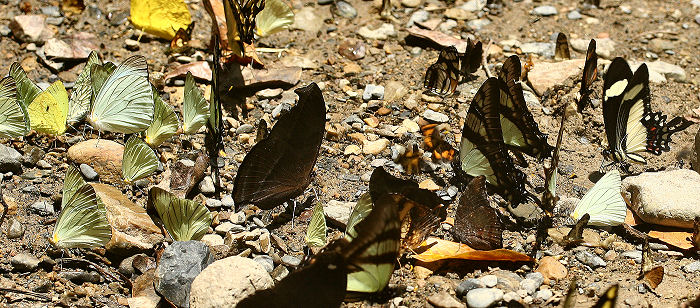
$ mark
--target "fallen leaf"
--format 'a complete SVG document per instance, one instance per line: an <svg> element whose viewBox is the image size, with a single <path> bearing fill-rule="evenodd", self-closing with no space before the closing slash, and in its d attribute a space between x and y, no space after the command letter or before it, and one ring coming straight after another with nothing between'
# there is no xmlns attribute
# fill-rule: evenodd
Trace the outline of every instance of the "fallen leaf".
<svg viewBox="0 0 700 308"><path fill-rule="evenodd" d="M198 79L204 80L211 81L212 70L207 61L197 61L190 63L181 65L172 70L165 75L165 80L173 78L185 76L187 72L191 72L194 77Z"/></svg>
<svg viewBox="0 0 700 308"><path fill-rule="evenodd" d="M507 249L499 249L487 251L476 250L468 246L468 245L440 239L434 237L430 237L414 250L417 254L411 257L423 262L433 262L448 259L456 259L478 261L498 261L521 262L529 262L534 261L530 256Z"/></svg>
<svg viewBox="0 0 700 308"><path fill-rule="evenodd" d="M258 70L254 70L249 67L242 68L241 73L245 82L245 86L246 90L254 91L256 92L263 89L270 88L278 88L287 89L292 87L298 83L301 77L302 71L301 67L295 66L290 66L286 67L281 67Z"/></svg>
<svg viewBox="0 0 700 308"><path fill-rule="evenodd" d="M415 26L407 29L409 36L406 41L414 40L418 45L426 45L433 47L438 47L433 45L437 45L441 48L435 48L439 50L445 47L454 46L456 47L458 51L463 52L467 49L467 41L460 39L454 37L443 33L439 31L421 29ZM419 41L423 40L423 42Z"/></svg>
<svg viewBox="0 0 700 308"><path fill-rule="evenodd" d="M651 237L659 240L667 244L677 247L681 249L689 249L693 247L693 243L689 240L692 238L692 233L685 231L681 231L681 229L666 227L661 230L650 230L647 234ZM660 226L654 226L660 228Z"/></svg>

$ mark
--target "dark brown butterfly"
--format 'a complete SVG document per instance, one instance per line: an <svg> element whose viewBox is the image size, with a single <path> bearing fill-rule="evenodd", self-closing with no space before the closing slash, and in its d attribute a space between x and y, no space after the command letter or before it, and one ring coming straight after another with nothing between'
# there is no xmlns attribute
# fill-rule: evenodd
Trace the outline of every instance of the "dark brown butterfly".
<svg viewBox="0 0 700 308"><path fill-rule="evenodd" d="M542 198L542 208L546 213L548 215L552 216L555 206L559 199L556 193L558 164L559 162L559 154L563 137L565 118L566 120L566 113L562 113L562 116L555 149L553 152L549 167L544 167L545 175L545 189Z"/></svg>
<svg viewBox="0 0 700 308"><path fill-rule="evenodd" d="M222 78L220 60L221 59L218 36L215 36L214 55L212 74L212 82L210 96L209 116L206 123L207 131L205 138L205 146L208 152L210 166L211 166L214 185L217 195L220 189L220 181L218 163L219 153L223 148L223 142L222 135L223 127L221 105L219 86L220 82L219 78Z"/></svg>
<svg viewBox="0 0 700 308"><path fill-rule="evenodd" d="M654 261L649 244L648 240L645 240L643 244L641 271L638 280L643 280L651 289L655 289L662 282L664 275L664 270L663 266L654 266Z"/></svg>
<svg viewBox="0 0 700 308"><path fill-rule="evenodd" d="M325 130L326 110L325 104L321 90L314 82L308 86L294 91L299 95L299 102L287 113L281 116L266 138L257 142L246 156L240 166L234 182L233 198L236 204L240 206L251 203L263 209L270 209L302 194L311 181L311 174L317 158Z"/></svg>
<svg viewBox="0 0 700 308"><path fill-rule="evenodd" d="M440 131L437 124L428 124L421 127L421 131L424 137L424 143L428 151L432 151L434 160L441 160L450 161L454 158L455 150L451 145L444 140Z"/></svg>
<svg viewBox="0 0 700 308"><path fill-rule="evenodd" d="M394 264L398 256L400 236L399 223L395 195L385 194L377 198L369 215L355 226L358 235L350 241L344 238L332 242L318 254L309 260L304 267L286 277L271 289L258 291L240 302L237 307L317 307L321 308L330 307L339 307L347 295L345 290L348 286L348 274L363 271L367 271L367 279L372 279L374 274L366 270L381 264Z"/></svg>
<svg viewBox="0 0 700 308"><path fill-rule="evenodd" d="M260 119L257 126L256 137L256 141L259 141L265 139L269 134L267 123L264 119Z"/></svg>
<svg viewBox="0 0 700 308"><path fill-rule="evenodd" d="M460 57L460 71L462 76L466 77L471 74L475 73L481 65L483 54L483 50L481 41L474 42L468 38L467 42L467 46L464 53Z"/></svg>
<svg viewBox="0 0 700 308"><path fill-rule="evenodd" d="M700 217L696 217L694 221L694 226L693 233L692 242L696 251L700 253Z"/></svg>
<svg viewBox="0 0 700 308"><path fill-rule="evenodd" d="M171 41L170 48L173 49L177 49L181 48L186 47L191 39L191 37L195 22L194 21L186 28L181 28L177 29L175 35Z"/></svg>
<svg viewBox="0 0 700 308"><path fill-rule="evenodd" d="M484 175L472 179L468 185L466 190L460 198L456 210L454 226L454 235L458 241L465 243L474 249L483 250L489 250L498 249L503 247L502 240L503 225L495 209L490 206L486 190L486 183Z"/></svg>
<svg viewBox="0 0 700 308"><path fill-rule="evenodd" d="M371 177L369 186L371 195L373 200L384 194L392 193L401 196L397 201L401 223L402 247L402 251L406 249L413 249L419 246L425 239L429 235L438 228L440 222L446 218L446 209L442 204L442 199L433 192L425 189L420 189L415 182L394 177L381 167L377 167L373 172Z"/></svg>
<svg viewBox="0 0 700 308"><path fill-rule="evenodd" d="M440 53L436 62L428 67L424 80L424 86L430 94L445 95L453 93L458 85L460 76L459 55L455 46L450 46L444 48Z"/></svg>
<svg viewBox="0 0 700 308"><path fill-rule="evenodd" d="M560 32L559 33L556 40L554 58L558 60L566 60L571 59L569 44L568 38L567 37L564 33Z"/></svg>
<svg viewBox="0 0 700 308"><path fill-rule="evenodd" d="M598 71L597 70L597 62L596 45L596 41L592 39L589 44L586 56L586 60L584 65L583 74L581 82L580 95L578 102L577 100L578 111L582 112L584 108L588 105L590 101L590 97L589 97L592 92L592 83L596 80Z"/></svg>
<svg viewBox="0 0 700 308"><path fill-rule="evenodd" d="M590 219L590 215L586 212L579 220L570 231L563 239L563 247L570 248L576 246L583 242L583 232Z"/></svg>

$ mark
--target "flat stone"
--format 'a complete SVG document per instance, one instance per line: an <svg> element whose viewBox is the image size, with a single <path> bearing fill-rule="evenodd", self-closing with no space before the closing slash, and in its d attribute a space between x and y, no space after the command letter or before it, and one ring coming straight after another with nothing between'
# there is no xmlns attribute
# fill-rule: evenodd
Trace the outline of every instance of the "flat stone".
<svg viewBox="0 0 700 308"><path fill-rule="evenodd" d="M364 89L363 94L362 96L364 101L366 102L370 100L382 100L384 97L385 88L381 85L367 84Z"/></svg>
<svg viewBox="0 0 700 308"><path fill-rule="evenodd" d="M331 223L341 228L345 228L351 212L356 202L346 202L334 200L331 200L323 207L325 216L329 219Z"/></svg>
<svg viewBox="0 0 700 308"><path fill-rule="evenodd" d="M541 6L535 7L531 12L531 14L541 16L551 16L559 14L555 6L543 5Z"/></svg>
<svg viewBox="0 0 700 308"><path fill-rule="evenodd" d="M656 53L661 53L667 50L671 50L675 47L673 42L672 41L660 38L655 38L649 41L649 49Z"/></svg>
<svg viewBox="0 0 700 308"><path fill-rule="evenodd" d="M407 24L406 27L411 27L417 23L422 23L428 20L430 16L428 12L424 10L418 10L411 14L411 15ZM406 0L408 1L415 2L422 2L419 0Z"/></svg>
<svg viewBox="0 0 700 308"><path fill-rule="evenodd" d="M582 17L581 13L577 10L572 10L574 11L570 11L567 15L567 18L571 20L577 20L582 18Z"/></svg>
<svg viewBox="0 0 700 308"><path fill-rule="evenodd" d="M357 32L358 34L366 39L381 40L385 40L391 37L395 37L397 34L395 29L392 24L384 23L380 27L375 29L371 29L367 26L361 27Z"/></svg>
<svg viewBox="0 0 700 308"><path fill-rule="evenodd" d="M174 304L178 307L189 307L189 303L190 287L195 278L210 264L214 261L214 257L211 253L207 245L199 241L175 241L163 251L155 273L155 281L154 285L157 292L162 295L170 302Z"/></svg>
<svg viewBox="0 0 700 308"><path fill-rule="evenodd" d="M34 203L30 206L30 210L33 212L42 216L49 216L55 214L54 209L51 203L47 201L39 201Z"/></svg>
<svg viewBox="0 0 700 308"><path fill-rule="evenodd" d="M467 22L467 26L472 29L476 31L480 30L484 27L490 25L491 21L489 19L485 18L482 18L478 19L474 19Z"/></svg>
<svg viewBox="0 0 700 308"><path fill-rule="evenodd" d="M482 277L480 277L480 281L482 282L485 287L491 288L496 286L498 282L498 277L494 275L486 275Z"/></svg>
<svg viewBox="0 0 700 308"><path fill-rule="evenodd" d="M700 174L692 170L685 169L668 171L654 172L647 172L634 176L626 177L622 183L622 190L630 202L632 210L645 222L652 224L692 229L693 225L693 219L700 216L700 199L696 198L700 191Z"/></svg>
<svg viewBox="0 0 700 308"><path fill-rule="evenodd" d="M562 264L555 258L551 256L546 256L540 259L536 272L542 273L543 278L543 282L548 284L551 279L558 280L564 279L568 273L567 268Z"/></svg>
<svg viewBox="0 0 700 308"><path fill-rule="evenodd" d="M683 68L677 65L669 63L659 60L651 62L646 62L647 65L650 71L653 71L663 75L664 76L669 79L678 81L679 82L685 82L687 79L686 73Z"/></svg>
<svg viewBox="0 0 700 308"><path fill-rule="evenodd" d="M422 3L422 0L401 0L401 4L406 7L412 8L417 7Z"/></svg>
<svg viewBox="0 0 700 308"><path fill-rule="evenodd" d="M253 258L253 260L259 264L269 273L271 273L274 269L274 265L273 261L271 257L266 255L258 255Z"/></svg>
<svg viewBox="0 0 700 308"><path fill-rule="evenodd" d="M92 166L99 176L101 181L114 184L121 183L121 175L122 161L124 146L111 140L101 139L92 139L77 143L68 149L68 158L72 161L78 164L86 164Z"/></svg>
<svg viewBox="0 0 700 308"><path fill-rule="evenodd" d="M298 11L294 13L294 23L289 28L301 30L313 33L317 33L323 28L324 24L324 19L320 17L317 11L312 7L305 6Z"/></svg>
<svg viewBox="0 0 700 308"><path fill-rule="evenodd" d="M449 117L445 114L428 109L426 109L422 116L425 119L432 122L439 123L444 123L448 121L449 121Z"/></svg>
<svg viewBox="0 0 700 308"><path fill-rule="evenodd" d="M615 42L609 38L595 38L596 44L596 54L601 57L606 59L610 59L613 57L615 49ZM570 39L570 46L576 51L585 54L589 45L590 39Z"/></svg>
<svg viewBox="0 0 700 308"><path fill-rule="evenodd" d="M444 16L450 19L456 20L459 21L470 19L474 17L474 13L471 12L458 7L452 7L454 8L449 8L444 12Z"/></svg>
<svg viewBox="0 0 700 308"><path fill-rule="evenodd" d="M447 292L443 290L442 292L429 296L427 299L428 302L435 307L440 308L460 308L464 307L466 308L465 304L456 299Z"/></svg>
<svg viewBox="0 0 700 308"><path fill-rule="evenodd" d="M572 76L579 76L586 61L582 59L575 59L556 62L536 62L533 68L528 74L528 79L531 83L535 91L540 95L558 85L563 84L566 80Z"/></svg>
<svg viewBox="0 0 700 308"><path fill-rule="evenodd" d="M596 255L588 251L582 250L584 251L581 251L577 252L575 256L578 261L594 269L600 267L604 267L607 265L605 261L603 259Z"/></svg>
<svg viewBox="0 0 700 308"><path fill-rule="evenodd" d="M487 2L486 0L470 0L460 6L460 8L471 12L476 12L480 11L486 6Z"/></svg>
<svg viewBox="0 0 700 308"><path fill-rule="evenodd" d="M219 246L221 245L225 245L225 242L222 236L217 234L206 234L202 237L201 241L207 244L208 246L213 247Z"/></svg>
<svg viewBox="0 0 700 308"><path fill-rule="evenodd" d="M20 238L24 235L25 231L24 227L20 222L13 218L9 218L7 222L8 227L7 228L6 234L8 239L15 239Z"/></svg>
<svg viewBox="0 0 700 308"><path fill-rule="evenodd" d="M461 282L460 282L455 291L457 295L461 297L465 295L471 290L479 288L484 288L485 286L482 280L473 278L468 278ZM494 275L489 275L492 276Z"/></svg>
<svg viewBox="0 0 700 308"><path fill-rule="evenodd" d="M693 262L684 266L683 269L685 272L690 273L699 272L700 270L700 261L696 261L694 262Z"/></svg>
<svg viewBox="0 0 700 308"><path fill-rule="evenodd" d="M641 263L642 261L642 252L638 250L634 250L630 251L625 251L620 254L622 257L633 260L637 263Z"/></svg>
<svg viewBox="0 0 700 308"><path fill-rule="evenodd" d="M236 256L232 256L215 262L206 267L193 281L190 293L190 307L235 307L237 303L257 290L267 289L272 287L274 283L269 273L258 263L250 259Z"/></svg>
<svg viewBox="0 0 700 308"><path fill-rule="evenodd" d="M478 288L472 290L468 292L466 296L466 300L468 307L475 308L485 308L490 307L503 299L504 292L499 289L489 288Z"/></svg>
<svg viewBox="0 0 700 308"><path fill-rule="evenodd" d="M16 15L10 22L9 26L15 38L21 41L26 42L42 44L51 37L51 32L46 27L45 16L41 15Z"/></svg>
<svg viewBox="0 0 700 308"><path fill-rule="evenodd" d="M369 154L373 155L377 155L384 151L389 145L390 141L384 138L383 138L373 141L364 141L363 144L362 150L365 155Z"/></svg>
<svg viewBox="0 0 700 308"><path fill-rule="evenodd" d="M0 144L0 173L4 173L11 172L14 174L22 174L22 160L23 156L16 150L3 144Z"/></svg>
<svg viewBox="0 0 700 308"><path fill-rule="evenodd" d="M541 290L537 291L535 297L539 299L544 302L545 302L550 299L553 295L553 292L549 289L543 289L545 290Z"/></svg>
<svg viewBox="0 0 700 308"><path fill-rule="evenodd" d="M35 271L38 267L40 260L32 254L26 253L19 253L11 258L10 262L14 269L18 271L27 272Z"/></svg>

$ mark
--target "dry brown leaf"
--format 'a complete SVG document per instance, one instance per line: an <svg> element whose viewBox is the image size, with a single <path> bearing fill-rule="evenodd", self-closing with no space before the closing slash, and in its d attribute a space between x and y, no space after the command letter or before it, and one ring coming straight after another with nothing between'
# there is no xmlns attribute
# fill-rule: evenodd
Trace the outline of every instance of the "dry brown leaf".
<svg viewBox="0 0 700 308"><path fill-rule="evenodd" d="M693 247L693 243L689 240L691 239L693 233L685 231L681 231L681 229L669 228L664 228L664 230L651 230L647 233L651 237L659 240L667 244L677 247L681 249L689 249Z"/></svg>
<svg viewBox="0 0 700 308"><path fill-rule="evenodd" d="M486 251L475 250L467 245L432 237L430 237L415 250L416 254L411 257L423 262L433 262L448 259L456 259L478 261L498 261L521 262L529 262L534 261L530 256L507 249L501 249Z"/></svg>
<svg viewBox="0 0 700 308"><path fill-rule="evenodd" d="M415 26L408 29L407 30L410 36L420 39L427 40L429 44L436 44L444 48L444 47L455 46L459 52L464 52L467 47L467 41L460 39L454 37L443 33L439 31L421 29Z"/></svg>
<svg viewBox="0 0 700 308"><path fill-rule="evenodd" d="M210 67L207 61L197 61L190 63L181 65L172 70L165 75L165 80L177 77L183 77L188 73L186 72L191 72L194 77L198 79L204 80L211 81L212 72Z"/></svg>

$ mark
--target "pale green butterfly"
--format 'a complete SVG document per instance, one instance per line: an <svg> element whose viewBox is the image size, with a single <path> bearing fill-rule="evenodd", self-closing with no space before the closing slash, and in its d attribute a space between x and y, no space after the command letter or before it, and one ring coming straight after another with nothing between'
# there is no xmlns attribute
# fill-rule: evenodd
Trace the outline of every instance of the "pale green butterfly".
<svg viewBox="0 0 700 308"><path fill-rule="evenodd" d="M29 118L26 110L22 104L17 98L16 85L13 78L8 76L0 80L0 138L16 138L25 135L29 129Z"/></svg>
<svg viewBox="0 0 700 308"><path fill-rule="evenodd" d="M150 126L145 132L145 140L151 147L157 147L177 133L179 126L179 120L171 105L165 103L157 92L155 88L153 88L155 110L153 120Z"/></svg>
<svg viewBox="0 0 700 308"><path fill-rule="evenodd" d="M183 106L183 130L185 134L195 134L206 122L209 115L209 106L202 93L197 87L192 74L189 71L186 76L185 82Z"/></svg>
<svg viewBox="0 0 700 308"><path fill-rule="evenodd" d="M178 198L169 192L157 187L152 187L149 192L148 203L147 205L149 212L155 210L160 219L160 222L174 240L179 241L200 240L207 232L212 222L212 216L208 209L201 203L191 200Z"/></svg>
<svg viewBox="0 0 700 308"><path fill-rule="evenodd" d="M323 206L321 203L317 203L314 207L312 216L306 233L305 240L307 246L312 247L322 247L326 245L327 239L327 228Z"/></svg>
<svg viewBox="0 0 700 308"><path fill-rule="evenodd" d="M350 240L353 238L357 237L357 232L354 227L358 223L368 216L372 210L373 204L369 193L363 193L358 200L349 217L348 221L346 225L346 239Z"/></svg>
<svg viewBox="0 0 700 308"><path fill-rule="evenodd" d="M624 222L626 215L626 203L621 194L621 179L619 171L613 170L605 174L584 196L577 205L572 214L572 218L577 221L587 212L590 216L589 225L600 226L615 226L620 225Z"/></svg>
<svg viewBox="0 0 700 308"><path fill-rule="evenodd" d="M81 176L74 167L70 167L67 173L64 182L62 208L57 221L50 241L54 245L59 248L65 249L70 248L86 248L104 246L111 238L112 232L111 227L107 219L106 210L104 205L97 195L94 189L91 185L85 184Z"/></svg>
<svg viewBox="0 0 700 308"><path fill-rule="evenodd" d="M28 78L26 72L24 71L19 63L15 62L10 66L9 74L15 81L17 89L17 97L21 104L26 108L42 91L35 83Z"/></svg>
<svg viewBox="0 0 700 308"><path fill-rule="evenodd" d="M146 143L136 136L131 136L125 144L122 165L122 179L128 184L132 184L136 181L151 175L158 168L158 158L154 152Z"/></svg>
<svg viewBox="0 0 700 308"><path fill-rule="evenodd" d="M93 84L93 90L100 88L94 94L94 99L87 117L88 122L97 130L128 134L140 132L148 128L153 119L154 107L153 93L148 78L148 66L146 60L143 56L133 56L128 58L113 71L100 87ZM92 78L94 84L100 81L94 73L101 71L92 69Z"/></svg>
<svg viewBox="0 0 700 308"><path fill-rule="evenodd" d="M74 124L84 119L90 109L90 105L92 94L91 72L93 67L96 65L103 65L96 51L92 51L89 56L86 64L76 80L72 91L69 98L68 111L68 118L67 120L68 124Z"/></svg>
<svg viewBox="0 0 700 308"><path fill-rule="evenodd" d="M290 6L282 0L265 0L264 8L256 17L256 34L261 37L266 37L288 28L294 21L294 14Z"/></svg>

